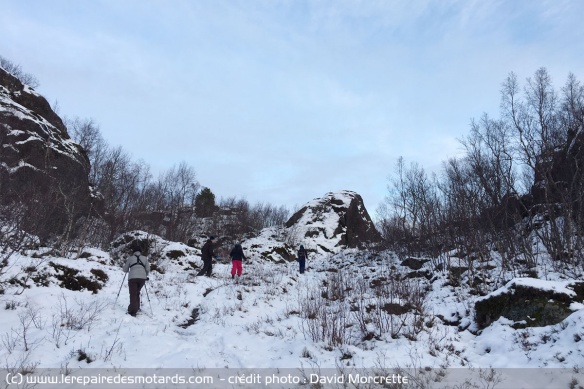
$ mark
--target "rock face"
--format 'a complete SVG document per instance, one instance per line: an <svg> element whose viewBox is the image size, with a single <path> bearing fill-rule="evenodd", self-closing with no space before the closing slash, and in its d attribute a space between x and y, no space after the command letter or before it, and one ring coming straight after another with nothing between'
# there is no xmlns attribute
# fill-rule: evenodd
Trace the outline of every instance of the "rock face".
<svg viewBox="0 0 584 389"><path fill-rule="evenodd" d="M303 244L308 251L308 261L321 258L348 248L358 248L370 243L380 242L381 238L364 206L361 196L348 190L335 193L329 193L308 203L292 216L283 227L270 227L263 230L256 236L243 241L242 246L246 254L252 261L264 259L270 261L283 263L296 260L299 245Z"/></svg>
<svg viewBox="0 0 584 389"><path fill-rule="evenodd" d="M502 316L515 322L515 328L546 326L559 323L572 313L571 305L581 303L584 299L584 282L565 282L564 288L557 288L557 282L553 283L548 281L526 278L519 278L511 281L504 287L477 301L475 305L476 321L480 328L485 328Z"/></svg>
<svg viewBox="0 0 584 389"><path fill-rule="evenodd" d="M91 202L90 187L88 181L89 161L85 152L71 140L62 121L43 97L1 68L0 70L0 203L6 204L16 200L27 205L28 212L35 214L29 223L38 224L44 223L49 233L59 234L75 215L85 214ZM43 206L35 210L32 204L42 202ZM42 231L35 231L42 236Z"/></svg>
<svg viewBox="0 0 584 389"><path fill-rule="evenodd" d="M358 248L368 243L380 242L381 237L370 217L359 194L351 191L343 191L335 193L329 193L308 203L288 220L286 224L287 229L297 229L297 237L299 241L308 241L326 251L334 252L336 247Z"/></svg>
<svg viewBox="0 0 584 389"><path fill-rule="evenodd" d="M532 186L530 195L532 196L534 204L539 204L549 201L553 202L566 200L563 196L562 192L569 192L570 188L575 193L569 193L575 206L582 206L579 203L581 187L578 183L581 183L582 177L581 167L584 162L584 126L580 125L581 127L568 131L566 143L561 147L554 149L547 158L542 158L538 159L535 170L534 185ZM545 187L547 187L550 192L546 195Z"/></svg>

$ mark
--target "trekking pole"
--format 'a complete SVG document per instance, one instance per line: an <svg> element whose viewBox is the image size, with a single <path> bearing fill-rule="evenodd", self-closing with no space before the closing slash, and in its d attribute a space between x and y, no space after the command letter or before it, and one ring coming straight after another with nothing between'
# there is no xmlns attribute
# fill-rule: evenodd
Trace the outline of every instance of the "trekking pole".
<svg viewBox="0 0 584 389"><path fill-rule="evenodd" d="M115 300L114 305L117 303L118 298L121 291L121 289L124 283L127 273L125 273L117 295Z"/></svg>
<svg viewBox="0 0 584 389"><path fill-rule="evenodd" d="M153 314L153 312L151 304L148 293L147 288L146 282L144 285L147 297L149 304L151 312L152 316Z"/></svg>

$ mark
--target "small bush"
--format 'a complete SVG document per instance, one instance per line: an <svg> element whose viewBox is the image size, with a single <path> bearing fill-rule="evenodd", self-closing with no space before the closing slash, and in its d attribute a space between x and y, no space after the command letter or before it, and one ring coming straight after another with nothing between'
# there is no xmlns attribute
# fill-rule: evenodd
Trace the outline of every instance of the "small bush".
<svg viewBox="0 0 584 389"><path fill-rule="evenodd" d="M95 295L103 286L97 281L91 280L84 276L79 274L79 270L70 268L66 266L57 264L53 262L49 262L49 265L54 268L58 272L55 276L60 282L61 280L60 286L70 290L77 291L85 289L92 291Z"/></svg>
<svg viewBox="0 0 584 389"><path fill-rule="evenodd" d="M166 255L168 258L173 259L177 259L185 256L185 253L183 251L179 250L172 250L168 252L167 251Z"/></svg>
<svg viewBox="0 0 584 389"><path fill-rule="evenodd" d="M76 360L81 361L85 360L88 364L92 362L93 362L93 360L84 350L78 349L77 352L78 356Z"/></svg>
<svg viewBox="0 0 584 389"><path fill-rule="evenodd" d="M91 269L90 272L100 281L104 283L108 281L109 277L108 276L103 270L99 269Z"/></svg>
<svg viewBox="0 0 584 389"><path fill-rule="evenodd" d="M150 266L150 270L153 272L157 272L161 274L165 274L165 270L161 267L155 264L151 264Z"/></svg>
<svg viewBox="0 0 584 389"><path fill-rule="evenodd" d="M7 301L5 307L6 310L15 310L18 305L17 302L13 301Z"/></svg>
<svg viewBox="0 0 584 389"><path fill-rule="evenodd" d="M199 320L200 310L199 308L195 308L191 311L191 315L189 319L184 323L179 325L179 327L186 329L188 327L194 324Z"/></svg>
<svg viewBox="0 0 584 389"><path fill-rule="evenodd" d="M49 274L45 272L40 272L31 276L31 280L38 286L48 287L50 285Z"/></svg>

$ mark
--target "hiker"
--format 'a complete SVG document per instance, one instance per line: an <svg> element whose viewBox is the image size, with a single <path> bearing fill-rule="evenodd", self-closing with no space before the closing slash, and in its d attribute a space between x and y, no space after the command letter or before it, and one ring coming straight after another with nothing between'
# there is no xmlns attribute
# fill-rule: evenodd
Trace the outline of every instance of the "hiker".
<svg viewBox="0 0 584 389"><path fill-rule="evenodd" d="M300 247L297 254L298 258L300 275L301 274L303 274L305 270L305 266L307 257L307 252L303 245L300 245Z"/></svg>
<svg viewBox="0 0 584 389"><path fill-rule="evenodd" d="M231 250L230 255L232 262L232 268L231 272L232 278L234 280L236 273L239 279L242 273L242 263L244 259L247 259L244 254L241 244L237 243L239 244L235 244L234 248Z"/></svg>
<svg viewBox="0 0 584 389"><path fill-rule="evenodd" d="M206 242L201 249L201 258L203 261L203 267L197 275L198 276L206 275L207 277L211 277L212 271L212 262L214 255L213 246L216 240L215 236L210 236Z"/></svg>
<svg viewBox="0 0 584 389"><path fill-rule="evenodd" d="M141 255L141 249L137 246L133 247L134 252L132 255L127 257L123 268L124 272L129 273L128 278L128 285L130 298L130 302L127 311L128 314L135 316L140 309L140 292L145 283L148 278L148 275L150 271L150 266L147 257Z"/></svg>

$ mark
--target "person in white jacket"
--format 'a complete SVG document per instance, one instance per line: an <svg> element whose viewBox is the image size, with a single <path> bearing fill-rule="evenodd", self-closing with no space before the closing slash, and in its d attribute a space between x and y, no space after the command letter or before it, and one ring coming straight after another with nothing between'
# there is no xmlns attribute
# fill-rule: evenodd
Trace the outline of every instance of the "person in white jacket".
<svg viewBox="0 0 584 389"><path fill-rule="evenodd" d="M147 257L141 255L140 247L134 247L134 253L126 258L123 268L124 272L129 273L128 278L128 285L130 298L130 302L128 308L128 314L135 316L140 308L140 292L148 277L150 270L150 266Z"/></svg>

